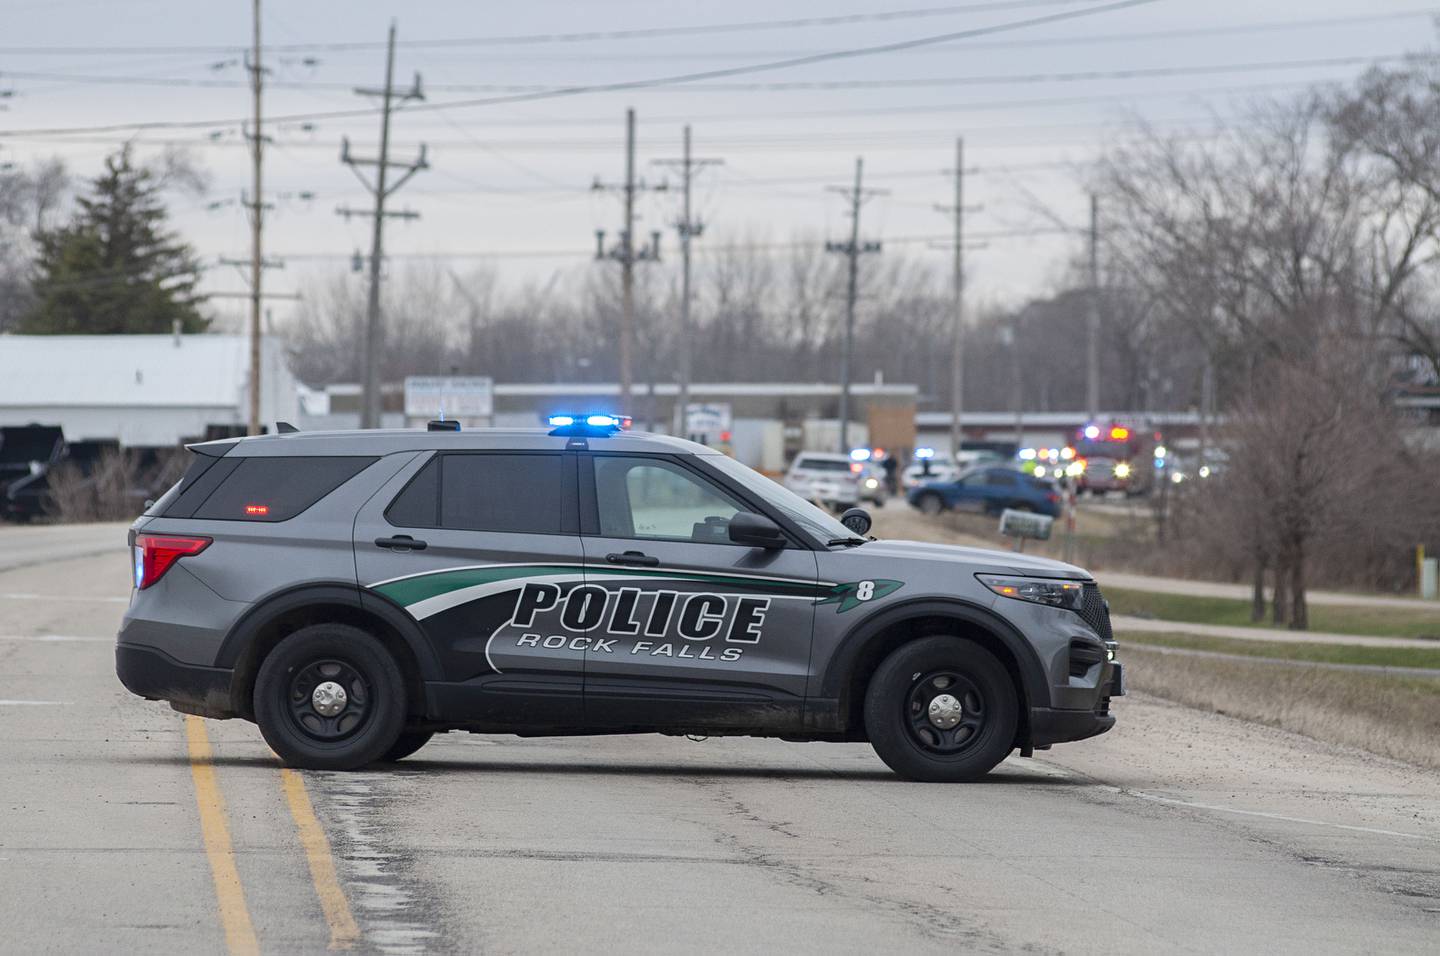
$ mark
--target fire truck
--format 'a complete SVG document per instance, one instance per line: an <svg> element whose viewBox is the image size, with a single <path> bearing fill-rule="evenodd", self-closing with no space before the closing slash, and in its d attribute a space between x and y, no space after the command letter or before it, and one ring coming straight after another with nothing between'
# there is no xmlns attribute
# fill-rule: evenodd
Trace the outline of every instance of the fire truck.
<svg viewBox="0 0 1440 956"><path fill-rule="evenodd" d="M1132 496L1148 494L1156 485L1162 474L1167 453L1161 432L1144 429L1121 422L1090 422L1077 430L1073 439L1075 461L1084 463L1077 480L1077 490L1100 494L1116 491Z"/></svg>

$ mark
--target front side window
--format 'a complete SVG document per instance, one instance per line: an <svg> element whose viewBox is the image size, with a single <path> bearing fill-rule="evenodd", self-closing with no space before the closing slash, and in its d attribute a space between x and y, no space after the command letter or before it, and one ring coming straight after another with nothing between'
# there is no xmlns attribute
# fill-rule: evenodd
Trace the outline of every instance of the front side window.
<svg viewBox="0 0 1440 956"><path fill-rule="evenodd" d="M607 537L727 542L729 520L743 509L740 504L707 480L674 463L658 459L614 457L598 457L593 460L600 533Z"/></svg>

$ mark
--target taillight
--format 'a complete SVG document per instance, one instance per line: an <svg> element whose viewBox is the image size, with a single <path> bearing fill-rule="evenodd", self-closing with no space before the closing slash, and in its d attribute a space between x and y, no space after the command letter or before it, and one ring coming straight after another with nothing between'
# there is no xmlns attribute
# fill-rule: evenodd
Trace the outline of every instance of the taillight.
<svg viewBox="0 0 1440 956"><path fill-rule="evenodd" d="M198 554L211 544L212 538L201 536L180 536L141 534L136 536L134 546L134 578L137 589L146 589L160 579L176 561L183 557Z"/></svg>

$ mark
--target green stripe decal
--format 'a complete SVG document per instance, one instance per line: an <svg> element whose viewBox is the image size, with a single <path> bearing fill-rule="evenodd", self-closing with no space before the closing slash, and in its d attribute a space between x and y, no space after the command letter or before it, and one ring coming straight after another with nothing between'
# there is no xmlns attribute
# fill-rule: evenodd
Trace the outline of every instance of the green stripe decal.
<svg viewBox="0 0 1440 956"><path fill-rule="evenodd" d="M378 585L373 589L403 606L409 606L439 595L463 588L514 579L520 579L543 575L570 574L581 575L581 568L574 566L554 566L528 565L524 566L470 568L439 571Z"/></svg>
<svg viewBox="0 0 1440 956"><path fill-rule="evenodd" d="M686 581L734 590L819 598L829 594L834 586L797 580L792 581L733 576L588 566L584 568L574 565L526 565L470 568L437 571L377 585L372 589L405 607L460 589L509 580L520 580L538 576L573 575L578 579L581 575L643 580Z"/></svg>

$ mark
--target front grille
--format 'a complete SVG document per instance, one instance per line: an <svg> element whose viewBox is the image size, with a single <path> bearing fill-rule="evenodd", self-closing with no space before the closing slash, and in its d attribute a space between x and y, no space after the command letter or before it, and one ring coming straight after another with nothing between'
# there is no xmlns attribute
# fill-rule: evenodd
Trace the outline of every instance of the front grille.
<svg viewBox="0 0 1440 956"><path fill-rule="evenodd" d="M1082 618L1103 640L1108 642L1113 639L1108 606L1096 584L1084 584L1083 595L1083 603L1079 613Z"/></svg>

